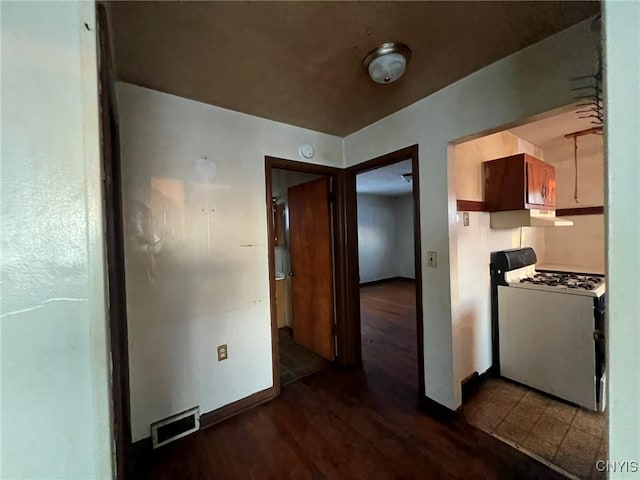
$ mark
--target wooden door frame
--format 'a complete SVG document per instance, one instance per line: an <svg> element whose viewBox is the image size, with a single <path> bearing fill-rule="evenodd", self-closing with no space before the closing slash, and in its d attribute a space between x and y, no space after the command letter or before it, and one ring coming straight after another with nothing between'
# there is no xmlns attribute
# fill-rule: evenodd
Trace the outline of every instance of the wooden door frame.
<svg viewBox="0 0 640 480"><path fill-rule="evenodd" d="M417 345L418 367L418 399L421 403L426 396L425 389L424 364L424 341L423 334L424 330L422 296L422 273L421 250L419 175L419 167L418 144L411 146L383 155L347 168L345 183L345 199L348 207L345 226L346 236L347 282L347 295L358 300L350 303L347 317L349 325L346 327L351 334L349 338L348 349L348 358L361 361L361 324L359 297L359 273L356 174L362 173L410 159L412 163L412 168L414 251L416 303Z"/></svg>
<svg viewBox="0 0 640 480"><path fill-rule="evenodd" d="M133 478L131 455L132 447L131 430L129 369L125 274L124 235L118 114L116 103L114 69L112 63L111 42L109 33L107 7L101 2L96 2L96 17L98 60L98 76L100 88L99 103L101 145L101 161L103 189L103 204L105 221L105 252L108 307L107 311L111 368L111 392L113 437L113 474L116 479Z"/></svg>
<svg viewBox="0 0 640 480"><path fill-rule="evenodd" d="M273 383L276 395L280 394L279 365L279 353L275 291L275 228L272 212L272 189L273 169L281 169L296 172L329 176L332 180L332 233L333 251L334 305L337 345L337 351L335 357L335 363L339 365L349 365L349 358L344 354L348 349L346 343L348 337L343 334L345 327L348 323L345 306L348 302L345 297L346 287L346 278L344 272L344 266L346 262L346 254L344 237L345 209L343 193L344 194L345 170L339 168L289 160L265 155L265 184L268 240L268 267L269 281L272 348Z"/></svg>

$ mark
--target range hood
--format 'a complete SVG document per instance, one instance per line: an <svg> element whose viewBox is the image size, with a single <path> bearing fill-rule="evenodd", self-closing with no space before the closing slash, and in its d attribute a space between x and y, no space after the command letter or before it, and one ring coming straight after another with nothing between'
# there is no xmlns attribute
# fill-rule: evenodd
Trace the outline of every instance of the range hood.
<svg viewBox="0 0 640 480"><path fill-rule="evenodd" d="M556 217L554 210L524 209L522 210L515 210L491 212L490 221L491 228L537 227L573 226L573 221L560 217Z"/></svg>

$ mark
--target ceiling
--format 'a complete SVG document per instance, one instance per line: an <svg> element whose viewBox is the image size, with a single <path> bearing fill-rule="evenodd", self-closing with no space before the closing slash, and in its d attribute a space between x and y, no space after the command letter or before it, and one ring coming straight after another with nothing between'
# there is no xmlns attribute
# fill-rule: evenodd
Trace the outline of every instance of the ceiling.
<svg viewBox="0 0 640 480"><path fill-rule="evenodd" d="M127 82L249 114L340 136L345 136L436 91L481 68L599 12L600 4L592 1L440 2L127 2L108 3L114 46L117 78ZM412 57L404 77L391 85L377 85L369 79L361 62L368 52L386 41L402 41L412 48Z"/></svg>
<svg viewBox="0 0 640 480"><path fill-rule="evenodd" d="M356 177L356 190L358 194L368 194L386 196L400 196L412 193L412 183L404 180L400 175L412 172L412 164L410 159L358 174Z"/></svg>
<svg viewBox="0 0 640 480"><path fill-rule="evenodd" d="M553 142L560 141L571 142L570 138L565 140L564 135L594 127L590 119L580 118L575 109L567 112L562 113L514 128L510 129L509 132L537 146L542 147Z"/></svg>

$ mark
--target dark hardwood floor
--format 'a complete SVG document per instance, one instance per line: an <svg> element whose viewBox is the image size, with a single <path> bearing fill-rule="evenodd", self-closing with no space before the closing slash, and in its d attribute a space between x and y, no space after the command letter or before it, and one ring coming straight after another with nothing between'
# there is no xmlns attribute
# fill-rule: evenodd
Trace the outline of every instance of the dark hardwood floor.
<svg viewBox="0 0 640 480"><path fill-rule="evenodd" d="M161 448L139 464L141 472L137 478L172 480L203 479L560 479L564 477L461 420L446 424L431 419L418 409L415 324L412 282L391 282L362 288L361 296L362 308L363 368L347 371L330 368L285 386L277 399L210 428Z"/></svg>
<svg viewBox="0 0 640 480"><path fill-rule="evenodd" d="M369 377L380 377L383 383L397 384L397 391L413 401L417 399L418 389L417 348L417 330L415 314L415 282L404 280L395 280L361 287L360 297L363 368Z"/></svg>

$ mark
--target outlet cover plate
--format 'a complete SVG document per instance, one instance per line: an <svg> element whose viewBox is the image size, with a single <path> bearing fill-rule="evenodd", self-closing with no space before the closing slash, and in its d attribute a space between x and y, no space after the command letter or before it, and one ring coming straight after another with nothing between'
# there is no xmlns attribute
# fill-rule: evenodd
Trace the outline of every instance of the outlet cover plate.
<svg viewBox="0 0 640 480"><path fill-rule="evenodd" d="M228 357L228 353L227 344L222 344L224 345L220 345L217 347L217 351L218 361L226 360Z"/></svg>

